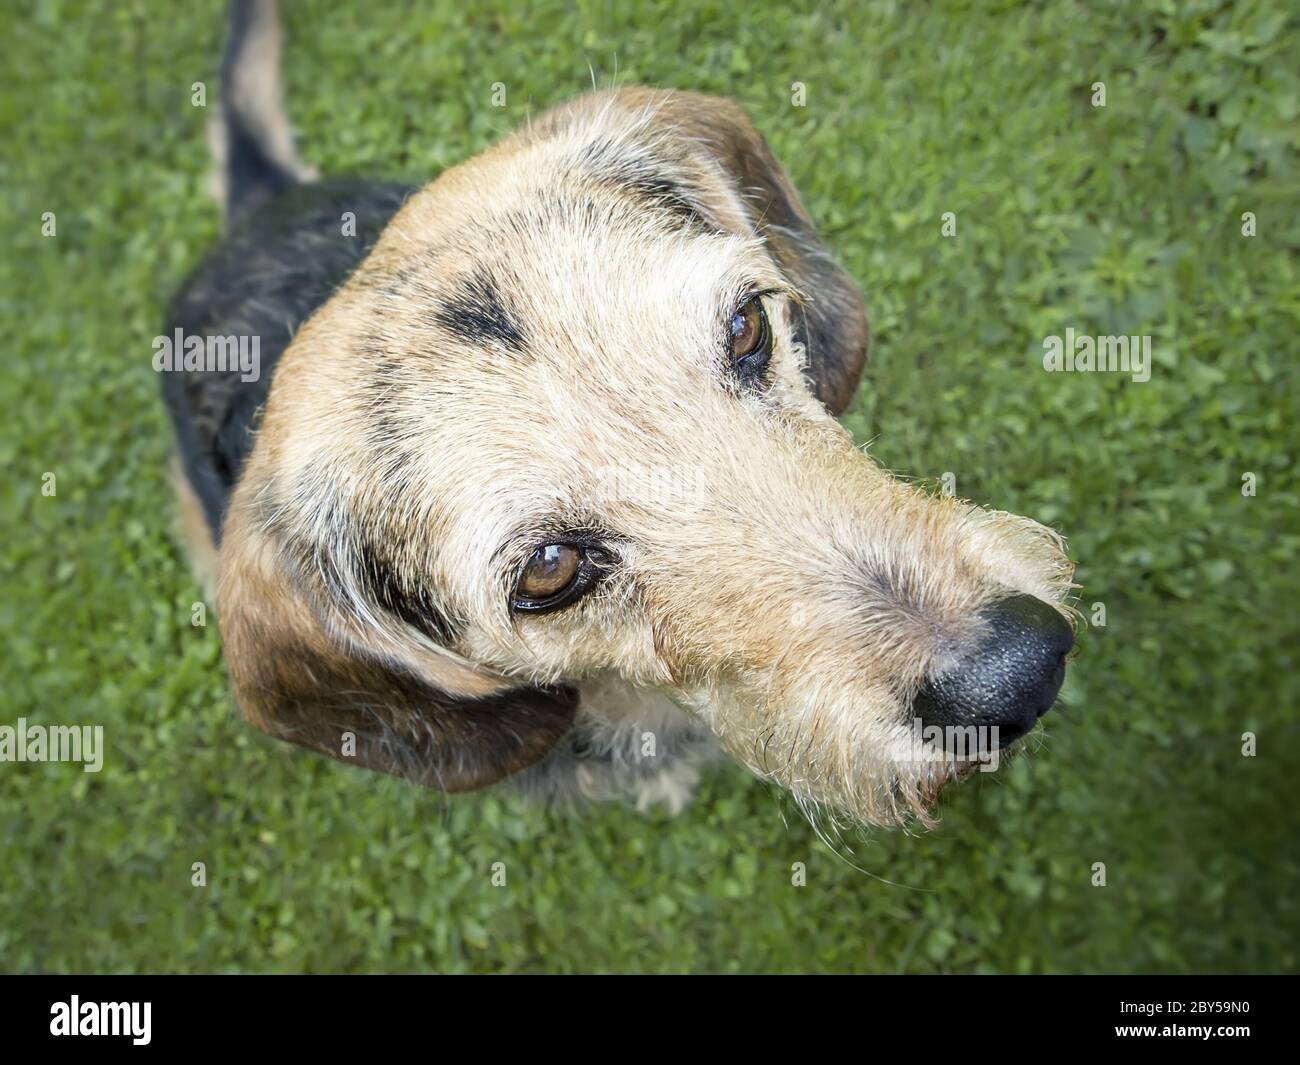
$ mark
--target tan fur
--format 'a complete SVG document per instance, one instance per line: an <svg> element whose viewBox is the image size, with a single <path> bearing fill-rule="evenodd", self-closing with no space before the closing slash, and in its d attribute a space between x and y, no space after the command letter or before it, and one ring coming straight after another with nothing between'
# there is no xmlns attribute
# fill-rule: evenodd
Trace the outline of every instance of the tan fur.
<svg viewBox="0 0 1300 1065"><path fill-rule="evenodd" d="M177 524L182 543L190 560L195 575L207 596L211 598L215 591L218 563L218 554L199 499L185 475L178 459L173 459L171 466L171 478L177 497Z"/></svg>
<svg viewBox="0 0 1300 1065"><path fill-rule="evenodd" d="M577 721L614 719L607 678L665 693L703 721L731 755L796 796L870 822L895 823L926 808L953 771L917 761L905 710L944 641L977 631L979 609L1011 588L1063 606L1072 571L1058 536L1028 520L926 495L882 471L832 418L852 398L868 336L860 299L818 242L789 181L737 106L708 97L641 89L596 93L561 107L432 183L405 204L356 275L302 328L279 364L254 450L236 491L222 544L219 600L228 662L241 705L257 726L328 752L356 714L331 701L330 686L356 682L391 746L364 764L418 778L391 753L423 729L440 749L477 735L477 710L420 710L419 684L457 698L587 685ZM346 578L321 584L293 545L325 545L346 559L361 537L378 543L462 624L446 648L370 606ZM593 593L572 607L541 617L512 614L507 603L516 574L532 549L557 533L596 524L616 538L618 567ZM759 397L723 388L719 333L740 294L762 289L776 342L769 389ZM489 272L525 328L523 350L464 340L429 313L477 268ZM670 225L631 191L587 173L593 144L612 157L637 159L687 189L712 226ZM502 758L476 754L451 783L476 787L545 757L573 716L561 707L510 726L526 736ZM793 341L797 320L812 314L821 333L814 353Z"/></svg>
<svg viewBox="0 0 1300 1065"><path fill-rule="evenodd" d="M223 107L236 111L249 131L254 134L268 158L301 181L315 180L318 170L300 159L295 147L293 131L284 108L280 65L282 29L275 0L263 0L251 8L253 23L248 34L249 46L239 57L229 79L230 96L223 101ZM229 149L225 124L219 115L215 115L207 126L207 138L214 165L208 179L208 192L223 208L227 205L226 158Z"/></svg>

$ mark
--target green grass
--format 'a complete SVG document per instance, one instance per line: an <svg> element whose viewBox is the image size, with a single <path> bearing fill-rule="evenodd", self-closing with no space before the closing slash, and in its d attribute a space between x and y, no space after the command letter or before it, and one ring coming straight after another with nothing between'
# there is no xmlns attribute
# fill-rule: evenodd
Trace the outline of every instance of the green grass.
<svg viewBox="0 0 1300 1065"><path fill-rule="evenodd" d="M406 5L293 3L289 12L289 97L305 153L325 170L424 180L597 77L719 92L741 100L770 139L842 260L866 290L876 337L871 366L847 423L891 469L930 481L952 471L961 496L1042 519L1068 534L1086 609L1105 603L1107 627L1089 629L1041 750L948 796L938 831L914 836L876 832L852 843L866 877L828 851L778 794L732 767L721 767L676 820L603 805L577 817L526 807L501 792L446 800L264 740L238 720L226 690L216 628L189 624L198 591L171 533L167 428L149 363L166 296L217 233L217 214L203 193L205 111L190 106L191 82L215 84L221 5L45 3L2 14L3 372L0 722L102 723L108 740L106 767L0 764L0 969L56 971L778 971L1089 971L1294 970L1298 967L1297 594L1300 577L1300 504L1296 484L1300 85L1296 27L1275 3L1112 3L1090 5L834 4L800 15L759 4L701 3L688 13L616 12L615 4L547 2L529 19L510 3L409 13ZM1042 339L1072 326L1081 333L1153 335L1152 380L1042 372ZM1258 733L1258 756L1241 757L1242 732ZM807 84L807 107L790 106L791 82ZM193 862L207 863L208 887L190 886ZM496 81L508 86L507 108L488 105ZM1107 106L1090 106L1092 82L1106 82ZM57 213L57 237L40 236L44 211ZM957 237L940 235L943 212L957 213ZM491 886L492 863L506 862L508 886ZM791 886L793 862L807 863L807 887ZM1258 236L1241 236L1244 211L1256 213ZM1258 475L1257 496L1240 494L1244 471ZM1106 862L1107 886L1092 887L1092 863ZM43 473L57 474L57 496L40 494Z"/></svg>

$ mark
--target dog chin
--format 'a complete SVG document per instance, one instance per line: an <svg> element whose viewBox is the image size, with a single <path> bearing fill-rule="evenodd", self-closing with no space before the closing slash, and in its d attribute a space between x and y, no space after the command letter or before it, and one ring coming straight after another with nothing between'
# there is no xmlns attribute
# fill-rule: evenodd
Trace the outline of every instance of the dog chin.
<svg viewBox="0 0 1300 1065"><path fill-rule="evenodd" d="M981 773L993 773L1024 748L1024 737L998 749L954 753L929 745L921 749L910 743L887 744L886 758L881 762L878 750L868 766L852 777L782 782L792 793L801 809L813 816L827 815L837 820L845 818L862 825L889 829L916 826L932 829L938 825L940 800L947 791Z"/></svg>
<svg viewBox="0 0 1300 1065"><path fill-rule="evenodd" d="M895 792L909 796L908 806L911 816L903 820L915 820L932 829L938 822L937 808L942 797L953 786L960 785L980 774L1000 771L1003 764L1024 751L1026 737L1020 737L1003 747L985 752L974 752L968 755L950 755L945 758L935 757L924 765L919 773L913 764L906 766L907 772L896 777Z"/></svg>
<svg viewBox="0 0 1300 1065"><path fill-rule="evenodd" d="M982 770L982 764L974 760L955 760L941 765L918 784L917 794L921 809L917 814L926 823L933 823L935 816L935 809L942 795L949 786L962 783Z"/></svg>

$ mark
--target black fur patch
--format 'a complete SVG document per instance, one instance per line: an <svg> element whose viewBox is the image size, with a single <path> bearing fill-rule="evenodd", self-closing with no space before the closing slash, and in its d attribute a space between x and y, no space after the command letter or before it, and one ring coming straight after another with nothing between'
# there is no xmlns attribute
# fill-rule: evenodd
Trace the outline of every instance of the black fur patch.
<svg viewBox="0 0 1300 1065"><path fill-rule="evenodd" d="M718 227L708 219L692 200L683 186L667 177L649 172L634 171L624 175L615 175L613 179L656 208L665 211L688 226L711 232L718 232Z"/></svg>
<svg viewBox="0 0 1300 1065"><path fill-rule="evenodd" d="M222 92L220 112L227 139L224 164L227 189L227 218L232 220L291 188L296 182L295 175L274 159L265 146L266 135L253 116L244 113L236 103L242 89L252 88L240 84L241 61L273 40L274 12L268 16L265 7L246 2L231 2L230 7L227 40L221 66Z"/></svg>
<svg viewBox="0 0 1300 1065"><path fill-rule="evenodd" d="M463 338L477 344L498 343L515 352L523 352L525 348L524 332L517 315L505 303L494 279L484 268L479 268L462 281L451 294L443 298L432 318L436 323Z"/></svg>
<svg viewBox="0 0 1300 1065"><path fill-rule="evenodd" d="M631 156L617 141L599 140L585 147L579 156L579 167L586 176L598 182L628 192L651 208L663 212L679 224L711 233L721 232L720 227L709 218L684 184L658 169L647 160Z"/></svg>
<svg viewBox="0 0 1300 1065"><path fill-rule="evenodd" d="M297 529L293 515L304 507L288 504L286 500L266 497L259 500L259 523L277 542L282 561L296 588L309 601L315 600L314 588L323 585L329 603L344 604L350 600L349 588L355 589L370 605L393 616L443 646L450 646L463 630L463 622L448 615L435 600L424 583L401 568L382 547L383 532L365 533L334 492L329 492L317 506L315 526L333 531L325 541L319 541ZM305 500L313 494L307 488L296 494Z"/></svg>
<svg viewBox="0 0 1300 1065"><path fill-rule="evenodd" d="M363 591L371 601L441 645L449 645L456 637L460 626L453 623L438 606L421 583L409 581L393 566L373 544L363 543L358 552L357 575Z"/></svg>
<svg viewBox="0 0 1300 1065"><path fill-rule="evenodd" d="M340 180L293 187L242 219L186 280L167 313L164 335L179 327L187 335L259 336L261 361L259 380L243 381L237 372L172 372L160 374L164 399L173 423L186 476L202 502L211 532L218 537L227 502L252 446L256 419L269 389L276 363L301 323L333 294L369 251L388 222L412 190L404 186L380 182ZM342 214L350 211L356 216L356 235L343 235Z"/></svg>

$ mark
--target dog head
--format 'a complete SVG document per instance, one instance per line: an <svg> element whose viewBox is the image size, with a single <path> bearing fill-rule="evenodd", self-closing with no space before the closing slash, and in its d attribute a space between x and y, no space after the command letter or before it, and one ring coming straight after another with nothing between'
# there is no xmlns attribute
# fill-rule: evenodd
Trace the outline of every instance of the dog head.
<svg viewBox="0 0 1300 1065"><path fill-rule="evenodd" d="M241 707L260 728L337 757L453 791L485 786L542 758L572 725L582 683L601 674L664 690L701 717L736 758L808 802L822 802L864 820L889 824L926 807L955 767L919 756L913 722L1003 727L1005 740L1026 730L1054 696L1069 635L1062 604L1072 573L1057 537L1031 521L929 496L889 476L859 451L833 416L849 403L863 364L868 334L859 294L819 241L788 179L739 108L720 99L627 89L591 95L562 107L428 186L404 205L358 272L299 332L277 369L257 441L225 524L219 597L226 654Z"/></svg>

